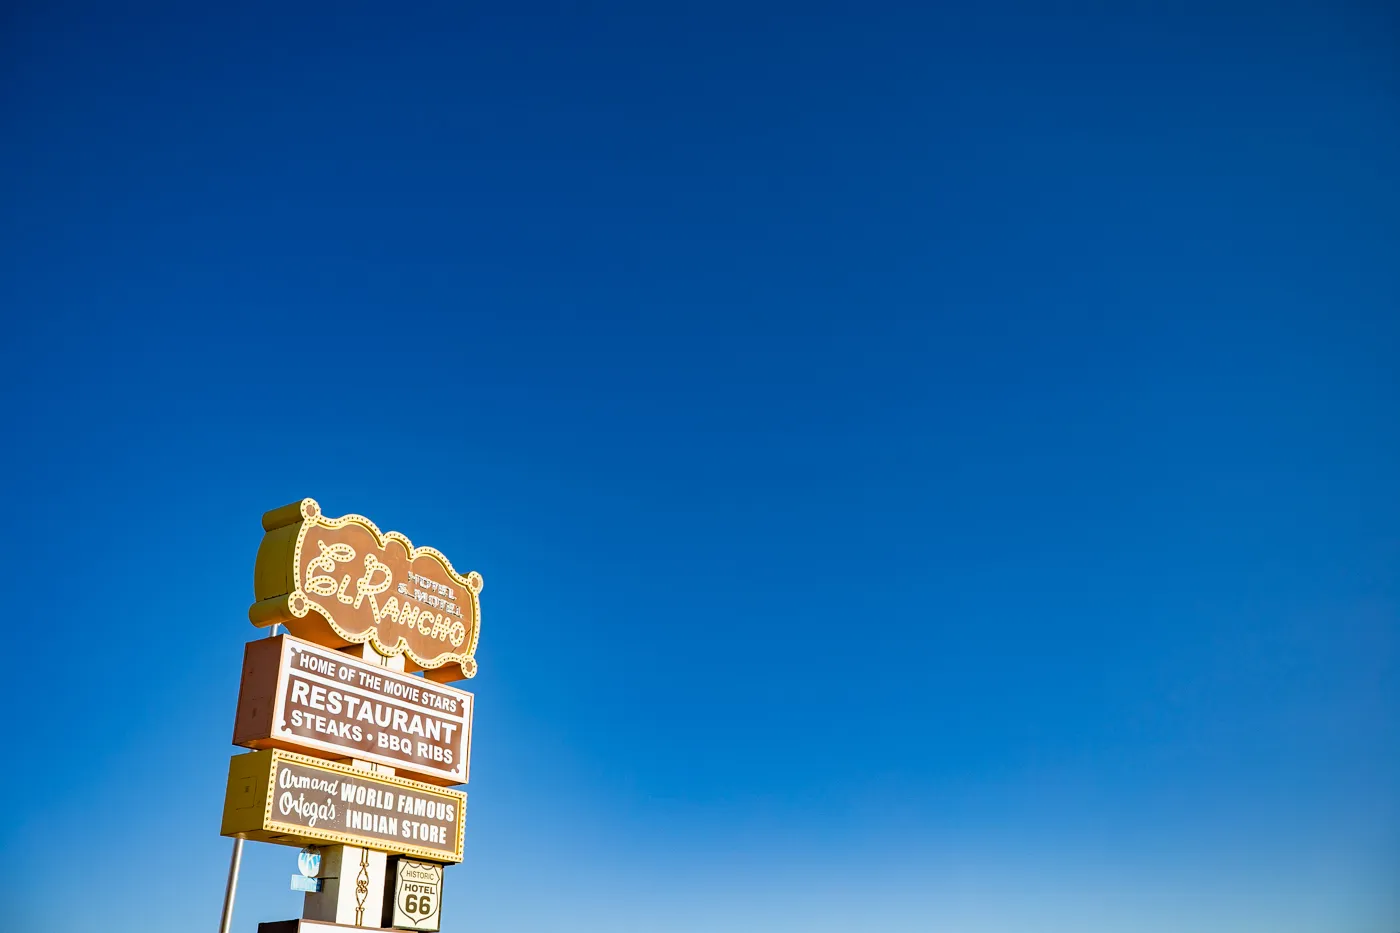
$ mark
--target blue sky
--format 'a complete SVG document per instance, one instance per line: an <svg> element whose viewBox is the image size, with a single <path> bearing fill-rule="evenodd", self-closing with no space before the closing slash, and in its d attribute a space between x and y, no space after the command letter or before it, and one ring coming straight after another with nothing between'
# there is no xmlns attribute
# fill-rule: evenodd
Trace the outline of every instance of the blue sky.
<svg viewBox="0 0 1400 933"><path fill-rule="evenodd" d="M485 575L466 862L447 874L446 931L1328 932L1400 930L1400 537L1400 385L1400 88L1394 12L1350 3L1047 6L999 2L979 5L792 4L239 7L12 4L0 18L0 175L7 179L0 264L7 535L10 767L1 772L0 881L15 922L71 932L215 927L229 846L217 831L261 511L310 494L332 514L359 511ZM293 849L249 845L235 929L298 915Z"/></svg>

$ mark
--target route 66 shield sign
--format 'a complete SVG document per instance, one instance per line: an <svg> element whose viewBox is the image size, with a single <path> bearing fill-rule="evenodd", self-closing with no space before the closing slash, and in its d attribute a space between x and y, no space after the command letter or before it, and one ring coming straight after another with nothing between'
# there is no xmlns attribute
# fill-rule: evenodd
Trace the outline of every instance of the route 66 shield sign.
<svg viewBox="0 0 1400 933"><path fill-rule="evenodd" d="M394 929L435 932L440 930L441 902L443 882L443 865L434 863L417 861L402 858L396 861L391 924Z"/></svg>

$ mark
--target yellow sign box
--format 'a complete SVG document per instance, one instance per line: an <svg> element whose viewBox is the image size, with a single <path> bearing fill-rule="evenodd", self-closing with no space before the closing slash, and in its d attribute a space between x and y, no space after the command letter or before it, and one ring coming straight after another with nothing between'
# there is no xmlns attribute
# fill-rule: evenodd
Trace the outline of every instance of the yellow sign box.
<svg viewBox="0 0 1400 933"><path fill-rule="evenodd" d="M385 775L276 749L231 757L221 835L301 847L310 844L344 844L447 863L462 861L466 793L407 779Z"/></svg>

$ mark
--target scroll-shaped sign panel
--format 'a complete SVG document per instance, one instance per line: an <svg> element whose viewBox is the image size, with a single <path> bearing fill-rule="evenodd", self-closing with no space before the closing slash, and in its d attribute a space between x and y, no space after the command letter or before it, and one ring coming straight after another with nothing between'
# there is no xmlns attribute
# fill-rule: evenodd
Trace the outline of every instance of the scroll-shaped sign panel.
<svg viewBox="0 0 1400 933"><path fill-rule="evenodd" d="M355 758L372 761L436 784L463 784L468 782L473 700L472 693L398 672L286 635L247 643L232 743L258 749L275 747L335 758Z"/></svg>
<svg viewBox="0 0 1400 933"><path fill-rule="evenodd" d="M466 801L465 793L278 750L268 750L231 757L221 835L295 846L328 843L353 845L393 854L409 855L448 863L461 862Z"/></svg>
<svg viewBox="0 0 1400 933"><path fill-rule="evenodd" d="M474 652L479 638L479 595L483 582L480 573L459 574L444 555L429 547L414 547L408 538L396 532L382 533L370 519L352 514L333 519L325 517L316 501L308 498L263 515L264 538L258 552L255 570L255 602L248 612L252 624L263 627L280 623L298 637L332 648L369 642L384 656L406 655L406 671L422 670L431 680L447 682L475 676Z"/></svg>

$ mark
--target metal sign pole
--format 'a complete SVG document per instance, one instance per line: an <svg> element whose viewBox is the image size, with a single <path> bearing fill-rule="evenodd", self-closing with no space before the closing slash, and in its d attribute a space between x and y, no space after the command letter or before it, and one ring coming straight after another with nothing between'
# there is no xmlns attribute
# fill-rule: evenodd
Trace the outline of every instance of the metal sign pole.
<svg viewBox="0 0 1400 933"><path fill-rule="evenodd" d="M231 925L244 840L243 838L234 838L225 895L222 918L220 928L220 933L229 933Z"/></svg>
<svg viewBox="0 0 1400 933"><path fill-rule="evenodd" d="M236 837L233 842L229 871L226 886L223 909L220 927L220 933L230 933L233 912L244 841L242 837ZM278 633L279 625L275 624L270 627L268 638L275 637Z"/></svg>

